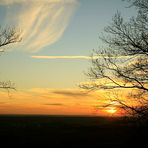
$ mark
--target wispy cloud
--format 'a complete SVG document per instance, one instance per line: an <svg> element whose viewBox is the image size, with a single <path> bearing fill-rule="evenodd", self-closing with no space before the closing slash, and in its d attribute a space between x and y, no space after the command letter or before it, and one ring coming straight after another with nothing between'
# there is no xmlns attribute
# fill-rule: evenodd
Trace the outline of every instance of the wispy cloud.
<svg viewBox="0 0 148 148"><path fill-rule="evenodd" d="M65 104L59 103L48 103L43 105L52 106L63 106Z"/></svg>
<svg viewBox="0 0 148 148"><path fill-rule="evenodd" d="M60 95L69 96L74 97L78 97L76 96L80 97L84 97L89 96L91 95L86 92L79 90L79 91L65 90L55 90L57 91L53 91L52 93Z"/></svg>
<svg viewBox="0 0 148 148"><path fill-rule="evenodd" d="M3 5L5 5L17 3L23 3L28 2L28 0L0 0L0 4ZM61 0L29 0L29 3L32 2L40 3L41 2L47 2L45 3L52 2L50 3L54 2L52 3L58 3L63 1ZM69 2L69 3L73 2L77 2L74 0L64 0L65 2Z"/></svg>
<svg viewBox="0 0 148 148"><path fill-rule="evenodd" d="M63 98L68 100L80 98L78 99L85 99L90 98L95 94L89 93L87 93L89 92L81 89L71 89L69 88L65 89L67 88L63 89L51 89L45 88L47 89L36 88L34 88L30 90L32 92L30 93L37 94L38 97L40 97L52 100L53 99L61 99L59 100L63 99Z"/></svg>
<svg viewBox="0 0 148 148"><path fill-rule="evenodd" d="M48 45L50 45L55 42L61 37L64 32L75 9L77 5L77 0L25 0L0 0L0 5L4 5L7 12L6 20L5 20L7 24L12 24L12 21L13 22L15 26L16 26L22 30L22 35L23 41L19 44L21 44L22 48L26 49L30 51L37 51Z"/></svg>
<svg viewBox="0 0 148 148"><path fill-rule="evenodd" d="M0 104L6 104L6 102L0 102Z"/></svg>

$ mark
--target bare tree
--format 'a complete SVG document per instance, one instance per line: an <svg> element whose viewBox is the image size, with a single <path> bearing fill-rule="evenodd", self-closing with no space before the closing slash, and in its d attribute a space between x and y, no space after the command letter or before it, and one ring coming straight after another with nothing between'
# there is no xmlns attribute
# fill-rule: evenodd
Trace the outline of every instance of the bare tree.
<svg viewBox="0 0 148 148"><path fill-rule="evenodd" d="M142 119L148 119L148 0L127 0L131 3L130 7L134 6L137 10L137 16L133 17L128 21L124 21L124 19L118 11L112 19L112 24L105 28L105 34L100 38L105 44L105 48L95 51L92 57L92 66L89 71L87 75L91 79L91 83L84 84L79 87L90 90L103 89L112 91L116 90L118 97L113 97L115 98L110 99L111 103L107 105L116 105L121 108L128 111L131 114ZM126 99L120 97L121 92L125 92L125 91L129 93L125 97Z"/></svg>
<svg viewBox="0 0 148 148"><path fill-rule="evenodd" d="M0 51L1 53L5 51L4 45L5 46L10 46L8 45L13 44L21 41L20 31L14 28L7 28L3 29L0 25L0 49L1 49ZM10 81L0 81L0 89L5 89L9 90L10 89L15 89L14 83L13 83Z"/></svg>

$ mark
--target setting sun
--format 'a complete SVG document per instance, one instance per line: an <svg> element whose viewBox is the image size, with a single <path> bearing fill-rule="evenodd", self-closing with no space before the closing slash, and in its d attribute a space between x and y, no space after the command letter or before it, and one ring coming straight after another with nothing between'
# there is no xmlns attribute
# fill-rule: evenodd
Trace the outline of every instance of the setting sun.
<svg viewBox="0 0 148 148"><path fill-rule="evenodd" d="M117 112L116 108L114 107L108 107L105 111L111 114L113 114Z"/></svg>

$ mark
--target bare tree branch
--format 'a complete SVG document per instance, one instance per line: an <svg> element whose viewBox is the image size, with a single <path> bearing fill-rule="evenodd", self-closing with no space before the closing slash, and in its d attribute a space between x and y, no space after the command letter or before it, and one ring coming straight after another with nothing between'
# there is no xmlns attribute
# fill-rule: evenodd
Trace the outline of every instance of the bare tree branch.
<svg viewBox="0 0 148 148"><path fill-rule="evenodd" d="M7 28L3 29L0 25L0 49L1 49L0 51L0 52L4 52L5 50L4 48L2 49L1 50L2 47L7 46L11 44L13 44L21 41L22 40L21 36L20 31L15 28ZM15 88L14 83L13 83L10 81L0 81L0 89L5 89L7 90L11 89L15 90Z"/></svg>
<svg viewBox="0 0 148 148"><path fill-rule="evenodd" d="M113 100L119 103L121 108L125 109L133 113L134 116L142 117L143 119L144 115L148 120L148 60L148 0L129 0L132 6L137 8L138 12L136 17L132 17L129 21L125 22L123 18L119 12L116 13L112 20L112 24L105 28L105 34L101 37L100 37L103 42L105 42L106 46L105 48L93 53L96 56L100 55L103 57L98 59L92 57L92 66L89 71L87 75L90 79L91 83L80 85L80 87L85 89L90 90L106 89L112 91L112 89L124 90L128 89L130 95L126 97L127 99L136 101L138 105L130 105L120 100L120 97ZM117 58L121 56L125 56L127 58Z"/></svg>

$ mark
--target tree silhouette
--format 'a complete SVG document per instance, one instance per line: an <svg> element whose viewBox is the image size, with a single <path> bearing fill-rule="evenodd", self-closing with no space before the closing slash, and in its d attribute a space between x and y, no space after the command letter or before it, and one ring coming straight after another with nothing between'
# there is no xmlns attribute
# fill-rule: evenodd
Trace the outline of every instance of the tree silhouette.
<svg viewBox="0 0 148 148"><path fill-rule="evenodd" d="M13 44L21 41L20 31L15 28L7 28L3 29L0 25L0 50L1 48L0 52L2 52L0 53L5 52L6 48L5 50L4 46L10 46L8 45ZM14 83L13 83L10 81L0 81L0 89L7 89L7 90L11 89L15 89Z"/></svg>
<svg viewBox="0 0 148 148"><path fill-rule="evenodd" d="M87 74L91 81L92 82L85 84L79 86L85 89L92 90L104 89L112 91L115 90L117 95L111 98L109 104L105 105L106 106L114 105L125 110L132 115L139 118L143 120L148 119L148 0L128 0L131 5L128 7L135 7L137 10L137 15L131 18L126 22L119 12L115 14L112 20L112 24L108 26L104 29L104 34L100 38L105 44L105 46L97 51L93 51L92 62L92 66ZM128 95L124 96L125 98L120 97L121 92L126 92L124 91L128 92Z"/></svg>

